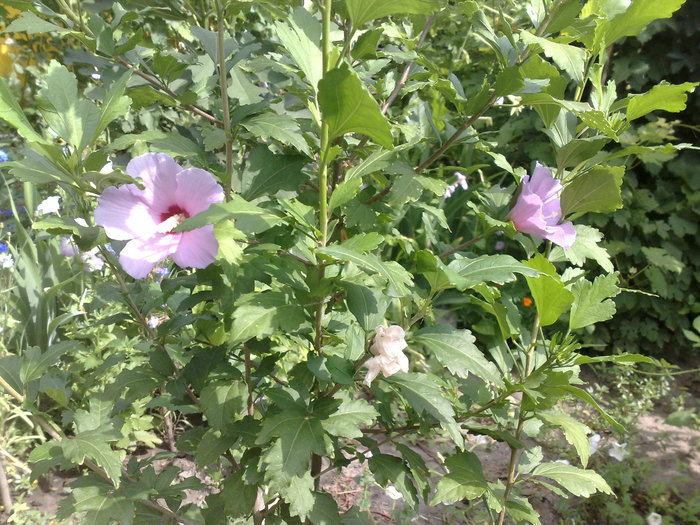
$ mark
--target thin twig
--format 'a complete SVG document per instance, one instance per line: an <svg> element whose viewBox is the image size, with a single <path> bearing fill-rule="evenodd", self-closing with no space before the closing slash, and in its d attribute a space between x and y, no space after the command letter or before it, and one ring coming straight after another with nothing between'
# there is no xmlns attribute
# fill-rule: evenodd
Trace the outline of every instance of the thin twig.
<svg viewBox="0 0 700 525"><path fill-rule="evenodd" d="M0 457L0 499L4 508L4 512L0 514L0 515L4 513L7 517L12 513L12 501L10 489L3 463Z"/></svg>
<svg viewBox="0 0 700 525"><path fill-rule="evenodd" d="M125 60L124 58L118 56L113 59L121 65L130 70L135 74L145 80L154 87L164 92L175 100L177 100L178 95L155 78L139 69ZM196 106L191 104L184 104L183 106L198 115L207 120L222 127L224 122Z"/></svg>

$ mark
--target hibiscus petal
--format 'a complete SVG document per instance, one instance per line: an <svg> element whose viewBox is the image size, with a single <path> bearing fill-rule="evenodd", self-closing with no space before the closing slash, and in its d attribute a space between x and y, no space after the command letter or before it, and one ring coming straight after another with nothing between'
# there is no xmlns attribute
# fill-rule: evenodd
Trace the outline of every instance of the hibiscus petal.
<svg viewBox="0 0 700 525"><path fill-rule="evenodd" d="M118 187L107 187L99 197L98 204L94 214L96 224L103 226L108 237L117 240L126 240L138 237L147 237L155 231L159 218L157 213L149 207L143 198L142 192L134 183Z"/></svg>
<svg viewBox="0 0 700 525"><path fill-rule="evenodd" d="M368 360L362 365L368 369L367 373L363 382L369 387L372 381L376 378L380 371L381 367L379 360L376 357L368 359Z"/></svg>
<svg viewBox="0 0 700 525"><path fill-rule="evenodd" d="M515 225L517 229L521 232L543 238L548 232L547 225L542 214L542 201L538 195L534 194L520 194L510 214L510 219Z"/></svg>
<svg viewBox="0 0 700 525"><path fill-rule="evenodd" d="M218 243L214 234L212 224L202 228L182 233L178 248L173 255L173 259L179 266L184 267L204 268L215 261L218 250Z"/></svg>
<svg viewBox="0 0 700 525"><path fill-rule="evenodd" d="M547 228L550 230L544 238L545 238L565 249L569 249L575 241L576 237L576 232L573 223L570 221L559 225Z"/></svg>
<svg viewBox="0 0 700 525"><path fill-rule="evenodd" d="M560 181L552 177L551 172L548 168L536 162L536 167L530 180L529 181L529 191L538 194L545 203L558 195L562 188L562 185Z"/></svg>
<svg viewBox="0 0 700 525"><path fill-rule="evenodd" d="M181 234L157 234L147 239L140 238L131 240L121 251L119 257L120 263L125 271L133 277L138 279L146 277L153 269L156 264L165 259L176 251L181 240Z"/></svg>
<svg viewBox="0 0 700 525"><path fill-rule="evenodd" d="M172 205L176 204L177 175L182 169L170 155L160 153L147 153L131 160L128 164L125 171L130 176L141 179L144 185L144 197L147 202L160 213L165 213Z"/></svg>
<svg viewBox="0 0 700 525"><path fill-rule="evenodd" d="M176 203L191 216L207 209L211 204L223 201L224 197L223 190L211 173L201 169L195 168L190 168L182 171L177 174L177 188L175 196Z"/></svg>

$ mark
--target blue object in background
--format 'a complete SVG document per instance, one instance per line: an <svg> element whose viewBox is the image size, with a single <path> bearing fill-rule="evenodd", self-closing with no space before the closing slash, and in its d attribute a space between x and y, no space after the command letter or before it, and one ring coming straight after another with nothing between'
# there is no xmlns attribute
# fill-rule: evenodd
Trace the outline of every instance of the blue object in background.
<svg viewBox="0 0 700 525"><path fill-rule="evenodd" d="M0 149L0 162L4 162L9 161L9 155L5 151Z"/></svg>
<svg viewBox="0 0 700 525"><path fill-rule="evenodd" d="M0 242L0 253L5 252L8 250L8 247L6 243Z"/></svg>

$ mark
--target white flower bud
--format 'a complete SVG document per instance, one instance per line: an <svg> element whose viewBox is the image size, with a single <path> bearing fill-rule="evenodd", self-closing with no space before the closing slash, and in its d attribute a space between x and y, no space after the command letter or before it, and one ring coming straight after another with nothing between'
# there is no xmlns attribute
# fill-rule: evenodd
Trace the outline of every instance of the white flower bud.
<svg viewBox="0 0 700 525"><path fill-rule="evenodd" d="M375 357L368 359L364 364L368 371L364 381L368 387L371 382L380 372L386 377L394 374L400 371L404 372L408 372L409 368L409 362L403 351L408 346L405 340L405 332L399 325L393 325L388 327L382 326L377 327L374 340L370 348Z"/></svg>

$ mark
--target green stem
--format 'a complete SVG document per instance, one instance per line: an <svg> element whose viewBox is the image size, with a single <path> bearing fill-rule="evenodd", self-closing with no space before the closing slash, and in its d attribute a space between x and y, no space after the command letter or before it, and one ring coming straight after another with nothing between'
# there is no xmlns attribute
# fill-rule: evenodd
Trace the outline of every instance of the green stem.
<svg viewBox="0 0 700 525"><path fill-rule="evenodd" d="M231 124L229 104L229 99L227 91L227 72L226 67L224 13L221 3L217 0L218 25L217 42L218 67L219 71L220 94L222 103L222 111L223 127L226 138L225 146L226 162L225 194L226 200L230 200L232 187L233 171L233 135L231 129Z"/></svg>

